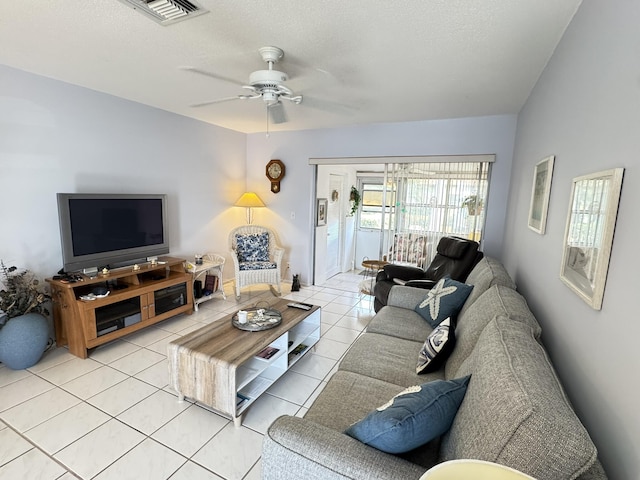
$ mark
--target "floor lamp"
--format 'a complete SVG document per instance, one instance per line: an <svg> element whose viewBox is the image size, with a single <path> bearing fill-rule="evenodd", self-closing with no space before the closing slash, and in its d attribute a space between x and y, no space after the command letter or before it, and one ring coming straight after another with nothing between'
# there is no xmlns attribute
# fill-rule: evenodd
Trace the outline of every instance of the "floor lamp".
<svg viewBox="0 0 640 480"><path fill-rule="evenodd" d="M253 218L253 214L252 209L259 207L265 207L265 205L261 199L253 192L246 192L235 202L234 206L242 207L246 207L246 216L247 224L252 224Z"/></svg>

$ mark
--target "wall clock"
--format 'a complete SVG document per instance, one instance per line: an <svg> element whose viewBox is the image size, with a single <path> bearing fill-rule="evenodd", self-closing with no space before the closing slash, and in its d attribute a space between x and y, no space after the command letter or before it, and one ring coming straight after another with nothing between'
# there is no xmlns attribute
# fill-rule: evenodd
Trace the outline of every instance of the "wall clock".
<svg viewBox="0 0 640 480"><path fill-rule="evenodd" d="M267 163L266 168L266 177L270 180L271 184L271 191L274 193L278 193L280 190L280 180L284 177L285 173L285 166L281 160L276 159L272 159Z"/></svg>

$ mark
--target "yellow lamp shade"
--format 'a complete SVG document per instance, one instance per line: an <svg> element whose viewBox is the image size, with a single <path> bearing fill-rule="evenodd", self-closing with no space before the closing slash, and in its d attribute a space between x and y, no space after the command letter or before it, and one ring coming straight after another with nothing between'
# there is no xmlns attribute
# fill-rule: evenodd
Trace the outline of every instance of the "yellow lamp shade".
<svg viewBox="0 0 640 480"><path fill-rule="evenodd" d="M265 207L264 202L260 199L256 193L252 192L246 192L237 200L234 206L242 207L246 207L246 216L247 224L251 224L253 220L252 208L261 207Z"/></svg>
<svg viewBox="0 0 640 480"><path fill-rule="evenodd" d="M251 208L258 207L265 207L264 202L260 199L256 193L252 192L246 192L237 200L234 206Z"/></svg>

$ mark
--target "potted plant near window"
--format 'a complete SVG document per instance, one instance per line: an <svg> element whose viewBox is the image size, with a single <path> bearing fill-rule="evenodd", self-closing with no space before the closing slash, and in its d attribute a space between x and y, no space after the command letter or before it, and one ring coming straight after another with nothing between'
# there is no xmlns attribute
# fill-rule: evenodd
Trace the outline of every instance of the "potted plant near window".
<svg viewBox="0 0 640 480"><path fill-rule="evenodd" d="M483 200L477 195L470 195L463 200L462 207L466 207L470 216L480 215L482 211L483 205Z"/></svg>
<svg viewBox="0 0 640 480"><path fill-rule="evenodd" d="M352 185L350 192L349 200L351 204L351 207L350 216L353 216L356 212L360 203L361 197L359 192L354 185L353 187Z"/></svg>
<svg viewBox="0 0 640 480"><path fill-rule="evenodd" d="M0 295L0 362L15 370L24 369L35 365L40 359L46 348L49 338L49 331L48 322L44 315L50 314L45 305L50 298L41 287L38 279L28 270L19 271L15 266L8 267L0 260L0 281L3 285Z"/></svg>

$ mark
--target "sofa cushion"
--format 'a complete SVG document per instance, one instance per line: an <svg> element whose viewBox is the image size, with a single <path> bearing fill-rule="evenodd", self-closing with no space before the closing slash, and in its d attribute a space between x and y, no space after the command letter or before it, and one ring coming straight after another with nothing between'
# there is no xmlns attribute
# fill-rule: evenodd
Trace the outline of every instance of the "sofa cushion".
<svg viewBox="0 0 640 480"><path fill-rule="evenodd" d="M413 310L414 302L410 310L387 305L381 309L373 318L367 327L366 331L372 333L376 333L405 339L413 341L422 341L427 338L433 329L418 313Z"/></svg>
<svg viewBox="0 0 640 480"><path fill-rule="evenodd" d="M427 338L420 351L416 368L416 373L420 374L435 371L440 367L453 350L455 343L455 329L452 325L451 319L447 318L436 327Z"/></svg>
<svg viewBox="0 0 640 480"><path fill-rule="evenodd" d="M467 284L475 286L461 310L460 315L464 314L465 310L471 306L484 292L494 285L502 285L515 290L516 286L503 265L497 260L493 258L485 256L472 270L465 281Z"/></svg>
<svg viewBox="0 0 640 480"><path fill-rule="evenodd" d="M269 244L269 235L267 231L262 233L244 234L236 234L236 251L239 262L269 262L269 254L268 250Z"/></svg>
<svg viewBox="0 0 640 480"><path fill-rule="evenodd" d="M338 371L331 378L325 387L314 401L305 415L305 418L332 429L341 432L357 421L365 417L369 412L385 402L390 398L402 391L404 387L393 384L351 372Z"/></svg>
<svg viewBox="0 0 640 480"><path fill-rule="evenodd" d="M528 307L526 300L513 289L499 285L495 285L487 290L475 301L473 305L459 315L456 326L456 347L447 360L445 367L445 378L454 378L458 376L458 370L463 361L471 354L483 329L495 316L500 315L525 324L531 327L536 338L540 338L541 328Z"/></svg>
<svg viewBox="0 0 640 480"><path fill-rule="evenodd" d="M407 452L423 445L441 435L448 430L464 397L470 377L447 381L439 380L408 388L394 396L391 400L370 413L366 417L347 428L345 433L373 447L386 452L395 454Z"/></svg>
<svg viewBox="0 0 640 480"><path fill-rule="evenodd" d="M365 333L358 338L343 358L339 366L339 370L353 372L404 387L421 384L426 381L444 379L444 368L434 372L420 375L415 372L416 360L423 343L389 336L371 333Z"/></svg>
<svg viewBox="0 0 640 480"><path fill-rule="evenodd" d="M415 306L415 310L434 328L438 325L445 319L449 317L455 318L469 295L473 287L449 278L443 278L437 282L435 286L427 292L426 297L419 303Z"/></svg>
<svg viewBox="0 0 640 480"><path fill-rule="evenodd" d="M388 306L398 307L410 310L414 310L416 304L424 299L426 292L424 289L407 287L398 285L395 285L389 293L387 301Z"/></svg>
<svg viewBox="0 0 640 480"><path fill-rule="evenodd" d="M373 378L347 371L338 371L331 378L326 386L314 401L304 418L318 424L336 431L342 432L351 425L364 417L373 410L384 403L404 389L404 387L389 383ZM439 438L418 449L401 455L406 460L422 466L425 470L438 462L439 446Z"/></svg>
<svg viewBox="0 0 640 480"><path fill-rule="evenodd" d="M531 326L498 315L483 330L472 353L459 368L458 374L472 376L465 398L448 433L444 435L441 447L441 461L463 458L473 458L501 463L541 480L576 479L596 462L597 451L587 432L575 414L562 388L544 348L535 339Z"/></svg>

